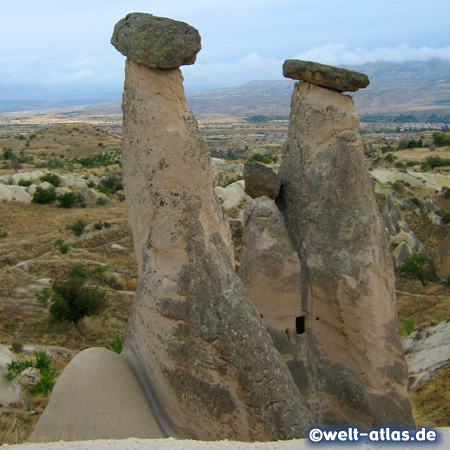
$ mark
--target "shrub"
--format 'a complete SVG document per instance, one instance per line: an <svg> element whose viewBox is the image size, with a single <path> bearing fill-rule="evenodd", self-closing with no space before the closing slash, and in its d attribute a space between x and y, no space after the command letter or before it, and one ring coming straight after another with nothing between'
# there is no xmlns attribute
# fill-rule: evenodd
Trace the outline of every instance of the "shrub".
<svg viewBox="0 0 450 450"><path fill-rule="evenodd" d="M109 222L105 221L103 223L104 228L110 228L111 226L111 224Z"/></svg>
<svg viewBox="0 0 450 450"><path fill-rule="evenodd" d="M435 144L439 147L445 146L449 146L450 144L450 136L443 133L435 132L433 135L433 140Z"/></svg>
<svg viewBox="0 0 450 450"><path fill-rule="evenodd" d="M58 322L72 322L76 324L82 319L87 316L91 316L99 314L106 307L105 292L91 286L84 286L84 280L76 277L66 281L54 281L53 286L52 302L49 310L51 318Z"/></svg>
<svg viewBox="0 0 450 450"><path fill-rule="evenodd" d="M70 246L66 243L62 243L60 246L59 250L62 254L66 254L70 250Z"/></svg>
<svg viewBox="0 0 450 450"><path fill-rule="evenodd" d="M446 224L450 223L450 212L447 212L441 215L442 221Z"/></svg>
<svg viewBox="0 0 450 450"><path fill-rule="evenodd" d="M48 204L53 202L56 201L57 197L54 187L51 187L47 189L44 189L38 186L35 191L33 195L32 200L33 203L44 204Z"/></svg>
<svg viewBox="0 0 450 450"><path fill-rule="evenodd" d="M103 225L102 222L98 222L94 223L94 228L97 230L101 230L103 229Z"/></svg>
<svg viewBox="0 0 450 450"><path fill-rule="evenodd" d="M67 192L63 194L58 196L57 199L59 203L58 207L67 208L71 208L75 206L77 202L77 196L75 193L71 192Z"/></svg>
<svg viewBox="0 0 450 450"><path fill-rule="evenodd" d="M103 206L107 204L108 202L108 200L106 198L102 197L98 197L96 201L96 204L99 205Z"/></svg>
<svg viewBox="0 0 450 450"><path fill-rule="evenodd" d="M81 263L74 263L70 268L70 273L72 277L81 278L83 281L87 279L88 273L88 269L86 265L80 262Z"/></svg>
<svg viewBox="0 0 450 450"><path fill-rule="evenodd" d="M418 253L414 253L414 254L405 258L397 269L398 273L402 276L415 276L421 281L423 286L427 285L427 281L424 266L426 259L422 254Z"/></svg>
<svg viewBox="0 0 450 450"><path fill-rule="evenodd" d="M123 286L120 282L119 283L116 276L112 275L111 275L108 280L108 284L112 289L116 290L120 290L124 287Z"/></svg>
<svg viewBox="0 0 450 450"><path fill-rule="evenodd" d="M79 219L69 227L74 232L76 236L81 236L83 233L87 225L88 224L81 219Z"/></svg>
<svg viewBox="0 0 450 450"><path fill-rule="evenodd" d="M121 176L117 174L113 173L108 173L101 181L101 185L106 187L109 188L109 189L111 193L115 193L120 190L123 190L123 182ZM99 190L101 193L100 189Z"/></svg>
<svg viewBox="0 0 450 450"><path fill-rule="evenodd" d="M405 322L403 326L403 330L405 334L409 335L410 334L414 331L415 327L414 318L412 317L408 317Z"/></svg>
<svg viewBox="0 0 450 450"><path fill-rule="evenodd" d="M109 270L109 266L107 265L96 265L94 270L95 270L96 273L101 274L102 274L108 271Z"/></svg>
<svg viewBox="0 0 450 450"><path fill-rule="evenodd" d="M400 169L401 169L405 168L405 164L404 163L400 161L396 161L394 164L394 167Z"/></svg>
<svg viewBox="0 0 450 450"><path fill-rule="evenodd" d="M102 185L100 185L98 189L99 192L104 194L108 196L109 198L111 195L111 190L108 186ZM101 198L100 196L99 200Z"/></svg>
<svg viewBox="0 0 450 450"><path fill-rule="evenodd" d="M414 160L411 160L406 163L407 167L411 167L414 166L419 165L419 162Z"/></svg>
<svg viewBox="0 0 450 450"><path fill-rule="evenodd" d="M18 182L18 186L27 187L28 187L33 183L32 180L30 180L20 179Z"/></svg>
<svg viewBox="0 0 450 450"><path fill-rule="evenodd" d="M34 368L38 370L40 374L39 380L35 386L31 387L28 391L32 395L40 393L39 394L47 395L53 388L55 381L55 370L52 366L52 358L44 350L34 350L35 363L30 359L25 361L13 360L7 365L7 372L5 376L6 380L11 381L19 375L25 370L29 368Z"/></svg>
<svg viewBox="0 0 450 450"><path fill-rule="evenodd" d="M116 333L113 339L109 345L107 345L107 348L110 350L115 352L119 354L123 351L122 350L124 339L119 333Z"/></svg>
<svg viewBox="0 0 450 450"><path fill-rule="evenodd" d="M55 187L58 187L61 183L61 179L57 174L49 173L40 178L41 181L43 182L47 182L51 184Z"/></svg>
<svg viewBox="0 0 450 450"><path fill-rule="evenodd" d="M42 306L46 306L49 304L50 298L50 290L46 288L44 288L44 289L36 294L36 299Z"/></svg>
<svg viewBox="0 0 450 450"><path fill-rule="evenodd" d="M14 340L11 343L11 348L10 348L13 353L18 353L22 351L23 349L23 345L21 342Z"/></svg>

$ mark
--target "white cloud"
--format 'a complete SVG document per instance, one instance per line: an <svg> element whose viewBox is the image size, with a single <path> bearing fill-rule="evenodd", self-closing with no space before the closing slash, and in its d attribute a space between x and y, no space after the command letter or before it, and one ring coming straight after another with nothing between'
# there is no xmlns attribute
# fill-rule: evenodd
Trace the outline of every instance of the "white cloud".
<svg viewBox="0 0 450 450"><path fill-rule="evenodd" d="M321 47L317 47L298 54L295 58L314 61L332 65L352 65L378 61L395 62L418 61L425 61L436 58L439 59L450 60L450 47L434 48L424 46L420 48L413 48L408 44L403 44L393 47L383 47L372 49L368 49L361 47L353 49L349 49L346 44L328 44Z"/></svg>

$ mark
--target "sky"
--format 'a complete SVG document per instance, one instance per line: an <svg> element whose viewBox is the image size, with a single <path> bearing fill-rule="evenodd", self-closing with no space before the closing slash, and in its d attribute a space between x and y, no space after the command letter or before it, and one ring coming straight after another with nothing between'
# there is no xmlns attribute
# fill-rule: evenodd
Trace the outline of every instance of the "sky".
<svg viewBox="0 0 450 450"><path fill-rule="evenodd" d="M202 48L194 65L182 67L186 92L237 86L253 80L282 80L282 65L285 59L305 59L333 65L351 65L377 61L390 61L399 62L437 58L450 60L450 1L442 0L225 0L0 0L0 100L84 101L119 100L123 87L125 58L109 43L115 23L131 12L145 12L186 22L198 29L202 38Z"/></svg>

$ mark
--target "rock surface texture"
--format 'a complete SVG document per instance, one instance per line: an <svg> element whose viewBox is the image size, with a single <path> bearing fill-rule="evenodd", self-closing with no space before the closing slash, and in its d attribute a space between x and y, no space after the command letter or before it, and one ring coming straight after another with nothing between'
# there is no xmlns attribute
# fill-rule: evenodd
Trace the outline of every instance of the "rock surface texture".
<svg viewBox="0 0 450 450"><path fill-rule="evenodd" d="M165 437L157 423L143 391L130 368L122 357L115 353L102 348L91 348L82 352L72 360L59 378L52 392L50 402L31 435L29 442L44 442L101 439L122 439L130 437L148 438Z"/></svg>
<svg viewBox="0 0 450 450"><path fill-rule="evenodd" d="M129 321L122 354L133 368L154 405L169 434L209 440L221 439L258 440L284 439L303 434L309 423L309 417L287 367L273 345L262 320L247 296L243 284L234 271L234 262L229 227L214 196L210 158L199 132L195 118L187 106L180 71L176 69L169 71L154 70L127 60L123 102L124 122L123 166L126 199L128 204L140 279Z"/></svg>
<svg viewBox="0 0 450 450"><path fill-rule="evenodd" d="M359 125L352 98L335 91L304 82L295 84L292 100L289 135L279 174L283 190L277 201L285 219L288 232L301 261L301 302L304 315L304 333L295 337L303 341L303 365L307 367L305 379L294 376L302 392L313 392L310 401L317 413L316 419L324 424L355 423L370 427L388 423L412 427L413 421L407 391L407 370L397 328L393 268L385 229L376 204L371 183L364 166L362 147L358 132Z"/></svg>
<svg viewBox="0 0 450 450"><path fill-rule="evenodd" d="M246 162L244 166L245 193L254 198L265 195L273 199L275 199L278 195L280 187L280 182L273 170L267 167L262 164L250 162Z"/></svg>
<svg viewBox="0 0 450 450"><path fill-rule="evenodd" d="M297 60L286 60L283 66L283 75L288 78L305 81L314 84L342 92L347 91L355 91L368 86L370 82L367 75L351 70L335 67L309 61Z"/></svg>
<svg viewBox="0 0 450 450"><path fill-rule="evenodd" d="M195 63L196 55L201 48L201 39L197 30L186 23L142 13L130 13L116 24L111 41L117 50L134 62L154 69L170 69L177 68L183 65L189 65Z"/></svg>

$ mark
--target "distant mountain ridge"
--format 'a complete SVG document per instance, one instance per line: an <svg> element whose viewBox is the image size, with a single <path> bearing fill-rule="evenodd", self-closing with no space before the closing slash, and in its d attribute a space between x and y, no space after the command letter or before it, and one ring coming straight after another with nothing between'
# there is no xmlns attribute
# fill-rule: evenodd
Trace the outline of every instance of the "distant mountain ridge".
<svg viewBox="0 0 450 450"><path fill-rule="evenodd" d="M449 114L450 108L450 61L438 60L399 63L379 62L347 67L367 74L371 80L369 87L351 94L354 98L357 112L361 115L368 113L403 113L408 112L433 113L437 112ZM186 93L189 106L197 117L214 114L239 117L245 117L251 115L286 116L290 114L290 101L295 80L285 80L268 80L250 81L240 86L196 92ZM7 112L31 110L51 110L63 108L90 114L121 114L120 101L81 105L76 102L8 102L0 101L0 112Z"/></svg>

